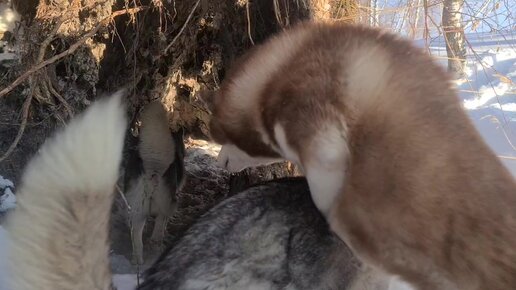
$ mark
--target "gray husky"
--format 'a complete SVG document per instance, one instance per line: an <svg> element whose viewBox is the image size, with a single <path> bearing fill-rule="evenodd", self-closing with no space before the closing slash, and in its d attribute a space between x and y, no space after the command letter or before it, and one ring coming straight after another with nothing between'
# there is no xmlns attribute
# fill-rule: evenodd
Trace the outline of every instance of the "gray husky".
<svg viewBox="0 0 516 290"><path fill-rule="evenodd" d="M161 289L364 289L388 289L388 283L383 277L375 276L368 270L362 269L361 264L343 242L330 232L328 225L312 201L306 180L300 177L277 180L254 186L220 203L198 220L177 243L167 250L145 274L140 290Z"/></svg>

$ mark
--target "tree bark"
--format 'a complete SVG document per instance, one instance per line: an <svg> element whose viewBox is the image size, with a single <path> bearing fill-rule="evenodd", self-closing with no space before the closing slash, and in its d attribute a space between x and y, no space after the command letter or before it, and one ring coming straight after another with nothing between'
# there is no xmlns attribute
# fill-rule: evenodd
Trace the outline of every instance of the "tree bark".
<svg viewBox="0 0 516 290"><path fill-rule="evenodd" d="M370 25L373 26L379 26L378 2L378 0L371 0L371 12Z"/></svg>
<svg viewBox="0 0 516 290"><path fill-rule="evenodd" d="M464 75L466 52L464 31L462 21L462 8L465 0L445 0L443 8L442 25L445 38L448 60L448 69L455 77L459 78Z"/></svg>

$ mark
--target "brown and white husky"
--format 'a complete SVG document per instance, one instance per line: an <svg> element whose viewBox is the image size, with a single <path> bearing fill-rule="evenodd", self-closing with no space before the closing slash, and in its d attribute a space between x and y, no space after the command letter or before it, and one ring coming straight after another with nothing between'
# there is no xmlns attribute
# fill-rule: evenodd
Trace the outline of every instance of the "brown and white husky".
<svg viewBox="0 0 516 290"><path fill-rule="evenodd" d="M408 42L392 34L371 28L338 24L303 23L285 31L249 51L228 73L220 89L211 100L213 115L210 126L213 139L223 145L219 158L221 165L234 172L246 167L286 159L296 162L306 175L314 202L340 238L344 240L365 263L391 274L400 276L418 289L482 289L499 290L516 289L516 182L481 138L465 113L446 72L428 55Z"/></svg>

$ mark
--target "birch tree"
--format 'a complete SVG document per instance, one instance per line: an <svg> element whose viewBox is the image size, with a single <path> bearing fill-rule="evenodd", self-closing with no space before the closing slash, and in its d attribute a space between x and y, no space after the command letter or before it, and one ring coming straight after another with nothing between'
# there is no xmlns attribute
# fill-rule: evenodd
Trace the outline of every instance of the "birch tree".
<svg viewBox="0 0 516 290"><path fill-rule="evenodd" d="M444 0L444 3L442 17L442 24L446 45L448 60L448 69L454 76L459 77L463 76L464 74L466 52L464 30L462 22L462 9L464 4L464 0Z"/></svg>

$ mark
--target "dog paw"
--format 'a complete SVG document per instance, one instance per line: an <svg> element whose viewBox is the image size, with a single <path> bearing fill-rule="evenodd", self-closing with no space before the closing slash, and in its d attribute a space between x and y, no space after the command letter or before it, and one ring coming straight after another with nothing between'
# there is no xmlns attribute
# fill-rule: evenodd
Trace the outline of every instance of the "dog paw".
<svg viewBox="0 0 516 290"><path fill-rule="evenodd" d="M162 242L160 241L152 240L149 242L152 250L158 252L162 252L164 250L164 246Z"/></svg>
<svg viewBox="0 0 516 290"><path fill-rule="evenodd" d="M131 259L131 264L134 265L143 265L143 258L141 256L133 255Z"/></svg>

